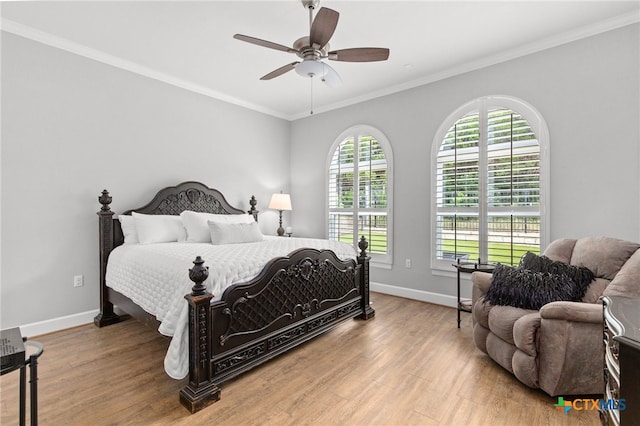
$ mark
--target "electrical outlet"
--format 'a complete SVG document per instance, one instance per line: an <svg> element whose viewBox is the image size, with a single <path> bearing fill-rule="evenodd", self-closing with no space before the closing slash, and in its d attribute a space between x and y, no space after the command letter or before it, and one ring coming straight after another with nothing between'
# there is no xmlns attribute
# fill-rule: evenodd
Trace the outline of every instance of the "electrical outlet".
<svg viewBox="0 0 640 426"><path fill-rule="evenodd" d="M73 279L73 283L74 287L81 287L84 285L83 276L81 275L75 275Z"/></svg>
<svg viewBox="0 0 640 426"><path fill-rule="evenodd" d="M405 267L407 268L411 268L412 264L412 263L411 259L405 259Z"/></svg>

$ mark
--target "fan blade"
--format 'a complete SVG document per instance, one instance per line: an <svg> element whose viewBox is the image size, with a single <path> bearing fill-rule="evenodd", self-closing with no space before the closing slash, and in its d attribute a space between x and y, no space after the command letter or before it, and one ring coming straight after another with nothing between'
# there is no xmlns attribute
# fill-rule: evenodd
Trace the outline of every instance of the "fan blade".
<svg viewBox="0 0 640 426"><path fill-rule="evenodd" d="M327 44L335 31L338 21L339 13L329 8L322 7L318 12L312 23L310 31L310 45L315 48L320 49Z"/></svg>
<svg viewBox="0 0 640 426"><path fill-rule="evenodd" d="M322 62L324 69L326 72L323 78L322 76L322 81L326 83L328 86L333 88L338 87L343 83L338 73L330 66L326 63Z"/></svg>
<svg viewBox="0 0 640 426"><path fill-rule="evenodd" d="M290 53L296 53L297 51L289 47L272 42L245 35L239 34L235 34L233 37L236 39L257 45L273 49Z"/></svg>
<svg viewBox="0 0 640 426"><path fill-rule="evenodd" d="M388 59L390 51L386 48L351 48L349 49L343 49L329 52L327 57L331 60L351 62L364 62L383 61Z"/></svg>
<svg viewBox="0 0 640 426"><path fill-rule="evenodd" d="M269 80L279 76L295 68L295 67L299 62L297 61L283 66L271 72L260 78L260 80Z"/></svg>

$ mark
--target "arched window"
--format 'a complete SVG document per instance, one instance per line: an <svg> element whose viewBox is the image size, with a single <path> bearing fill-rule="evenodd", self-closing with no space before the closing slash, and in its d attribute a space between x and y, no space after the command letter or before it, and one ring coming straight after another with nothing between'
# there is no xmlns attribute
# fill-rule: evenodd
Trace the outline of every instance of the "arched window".
<svg viewBox="0 0 640 426"><path fill-rule="evenodd" d="M392 154L390 144L384 135L373 127L361 125L350 128L341 134L334 143L329 153L327 183L328 226L327 233L328 239L352 243L356 247L360 236L364 235L369 243L368 251L372 258L372 262L379 266L392 265Z"/></svg>
<svg viewBox="0 0 640 426"><path fill-rule="evenodd" d="M538 254L547 243L548 181L548 134L546 126L540 114L527 104L514 98L494 96L475 100L454 112L441 126L434 140L432 154L433 185L432 190L433 219L432 224L432 267L436 269L451 269L451 264L458 260L470 262L478 261L516 265L527 250Z"/></svg>

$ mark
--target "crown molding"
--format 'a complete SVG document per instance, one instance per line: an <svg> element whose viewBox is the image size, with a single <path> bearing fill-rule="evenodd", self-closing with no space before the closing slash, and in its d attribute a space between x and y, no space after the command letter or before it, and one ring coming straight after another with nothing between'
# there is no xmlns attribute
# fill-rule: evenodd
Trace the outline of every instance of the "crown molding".
<svg viewBox="0 0 640 426"><path fill-rule="evenodd" d="M0 30L16 35L87 58L168 84L215 99L239 106L286 120L291 119L281 112L248 102L174 76L144 66L134 62L86 46L16 22L2 17Z"/></svg>
<svg viewBox="0 0 640 426"><path fill-rule="evenodd" d="M504 62L593 36L640 22L640 12L632 12L569 31L550 37L478 60L469 62L427 75L422 78L376 91L370 92L365 95L348 99L343 101L322 107L314 107L314 115L353 105L428 84L468 72L484 68ZM308 112L304 111L290 117L291 121L309 117Z"/></svg>
<svg viewBox="0 0 640 426"><path fill-rule="evenodd" d="M419 79L386 88L322 107L316 107L313 114L316 115L367 101L410 89L528 55L612 30L640 22L640 12L631 12L553 36L510 50L475 61L469 62L427 75ZM308 111L290 115L259 105L248 102L191 82L106 53L4 18L0 18L0 29L4 31L122 69L215 99L279 118L291 121L309 117Z"/></svg>

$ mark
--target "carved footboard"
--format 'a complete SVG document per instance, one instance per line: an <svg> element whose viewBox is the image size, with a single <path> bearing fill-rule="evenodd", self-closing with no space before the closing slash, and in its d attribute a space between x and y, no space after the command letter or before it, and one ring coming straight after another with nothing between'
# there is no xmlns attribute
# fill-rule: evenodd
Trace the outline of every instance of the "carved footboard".
<svg viewBox="0 0 640 426"><path fill-rule="evenodd" d="M329 250L300 249L285 257L272 259L257 277L246 283L236 284L225 291L220 301L211 303L212 294L206 292L202 284L208 273L201 258L194 260L194 268L190 270L190 278L196 283L191 294L186 296L190 306L190 366L189 383L180 393L180 400L192 413L220 398L219 384L272 358L328 330L343 321L355 317L370 319L375 313L369 302L369 258L366 253L367 244L363 237L360 243L361 252L357 261L341 261Z"/></svg>

